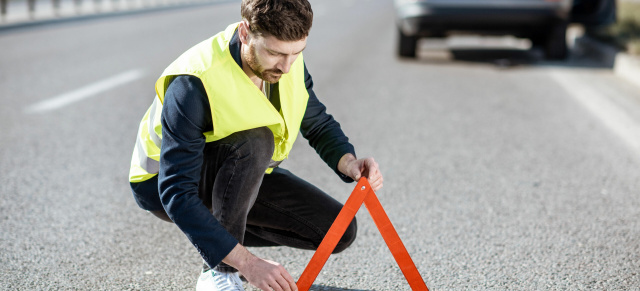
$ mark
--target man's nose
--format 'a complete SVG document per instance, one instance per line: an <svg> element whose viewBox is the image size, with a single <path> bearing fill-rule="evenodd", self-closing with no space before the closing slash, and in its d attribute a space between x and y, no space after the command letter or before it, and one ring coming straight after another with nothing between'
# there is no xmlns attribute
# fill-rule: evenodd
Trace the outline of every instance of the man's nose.
<svg viewBox="0 0 640 291"><path fill-rule="evenodd" d="M288 73L292 65L296 58L296 56L286 56L279 62L277 68L285 74Z"/></svg>

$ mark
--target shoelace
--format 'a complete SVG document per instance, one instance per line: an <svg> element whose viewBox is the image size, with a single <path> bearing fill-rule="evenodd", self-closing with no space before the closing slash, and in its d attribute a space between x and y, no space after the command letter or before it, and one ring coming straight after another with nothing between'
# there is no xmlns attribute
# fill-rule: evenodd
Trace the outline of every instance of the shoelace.
<svg viewBox="0 0 640 291"><path fill-rule="evenodd" d="M239 277L238 273L212 273L215 284L220 288L231 288L234 290L240 290L244 291L243 287L242 282Z"/></svg>

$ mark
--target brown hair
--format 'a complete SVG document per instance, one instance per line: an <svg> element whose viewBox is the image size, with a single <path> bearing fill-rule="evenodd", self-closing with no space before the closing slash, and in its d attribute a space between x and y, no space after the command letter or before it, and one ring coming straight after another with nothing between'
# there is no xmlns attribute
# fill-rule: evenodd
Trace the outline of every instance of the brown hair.
<svg viewBox="0 0 640 291"><path fill-rule="evenodd" d="M272 35L280 40L287 41L297 41L307 37L312 26L313 14L310 3L306 0L243 0L241 4L241 15L248 23L252 33Z"/></svg>

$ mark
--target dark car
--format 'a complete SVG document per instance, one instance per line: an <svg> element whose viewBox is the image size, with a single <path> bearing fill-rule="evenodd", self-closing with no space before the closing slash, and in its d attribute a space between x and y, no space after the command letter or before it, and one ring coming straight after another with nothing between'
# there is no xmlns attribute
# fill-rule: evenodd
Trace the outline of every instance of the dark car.
<svg viewBox="0 0 640 291"><path fill-rule="evenodd" d="M423 37L444 37L454 32L471 32L486 35L513 35L518 37L531 39L533 46L542 47L548 59L565 59L568 52L566 38L566 31L569 23L580 23L591 26L603 25L615 22L615 0L459 0L395 0L395 5L399 35L398 54L402 57L415 57L418 40Z"/></svg>

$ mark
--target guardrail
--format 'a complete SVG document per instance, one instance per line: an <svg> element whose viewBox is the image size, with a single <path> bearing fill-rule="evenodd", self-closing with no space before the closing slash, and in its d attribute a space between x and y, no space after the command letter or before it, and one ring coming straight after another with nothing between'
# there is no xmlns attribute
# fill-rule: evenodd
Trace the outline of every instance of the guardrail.
<svg viewBox="0 0 640 291"><path fill-rule="evenodd" d="M216 0L0 0L0 25L21 22L25 22L66 17L134 10L166 6L211 2L216 2Z"/></svg>

